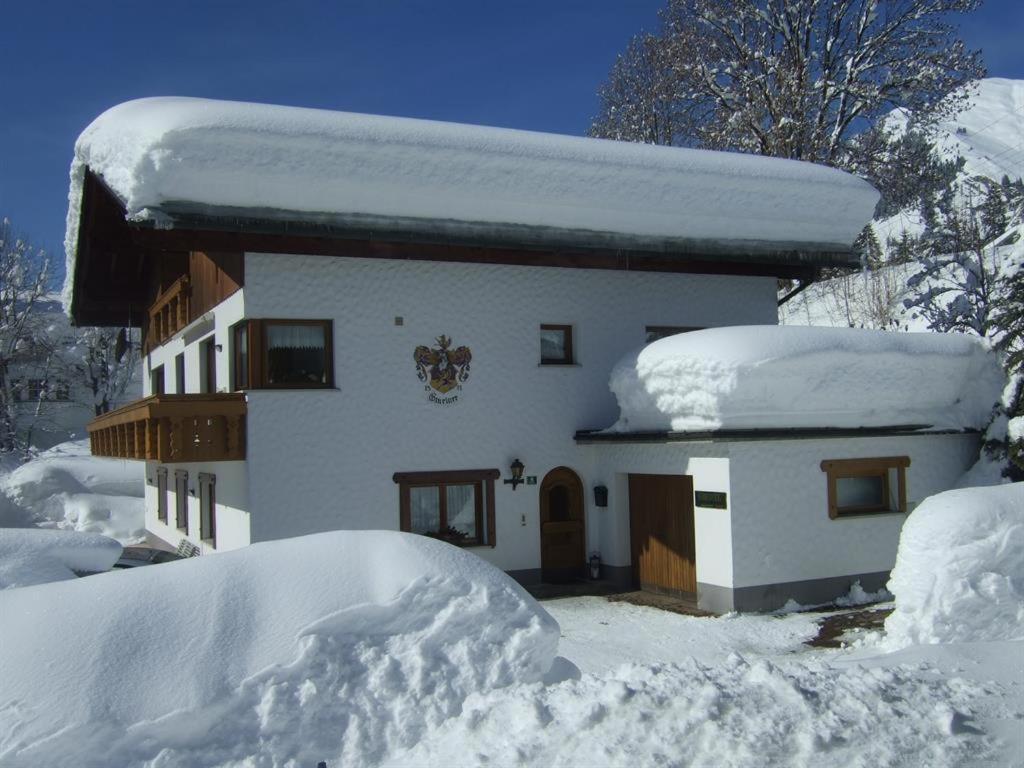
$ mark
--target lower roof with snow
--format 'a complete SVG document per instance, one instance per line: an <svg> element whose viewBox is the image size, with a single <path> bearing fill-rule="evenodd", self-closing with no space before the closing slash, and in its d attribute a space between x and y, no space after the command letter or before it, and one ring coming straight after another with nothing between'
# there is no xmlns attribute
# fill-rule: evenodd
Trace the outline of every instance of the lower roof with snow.
<svg viewBox="0 0 1024 768"><path fill-rule="evenodd" d="M1005 381L994 355L977 340L962 334L906 333L860 329L786 326L737 326L703 330L662 338L624 357L611 372L610 387L620 406L620 420L602 434L580 434L586 439L614 439L640 433L668 435L738 431L888 429L977 430L986 427Z"/></svg>
<svg viewBox="0 0 1024 768"><path fill-rule="evenodd" d="M91 177L117 200L122 218L137 228L239 230L325 235L355 233L375 239L511 247L605 249L669 254L700 254L706 258L824 266L849 263L851 243L871 216L878 194L866 181L832 168L784 159L648 145L432 121L195 98L160 97L125 102L99 115L78 138L72 165L66 242L68 286L73 287L83 228L94 225L83 196Z"/></svg>

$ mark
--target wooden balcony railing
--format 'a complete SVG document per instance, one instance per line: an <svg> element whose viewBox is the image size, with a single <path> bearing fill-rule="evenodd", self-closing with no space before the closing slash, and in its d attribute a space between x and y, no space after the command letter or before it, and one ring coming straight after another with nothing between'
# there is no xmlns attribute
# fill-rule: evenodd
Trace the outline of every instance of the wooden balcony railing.
<svg viewBox="0 0 1024 768"><path fill-rule="evenodd" d="M244 393L213 394L152 395L96 418L88 426L92 455L156 461L166 463L245 460L246 403Z"/></svg>
<svg viewBox="0 0 1024 768"><path fill-rule="evenodd" d="M149 309L149 327L146 339L147 351L162 344L191 322L191 283L188 275L182 275L160 295Z"/></svg>

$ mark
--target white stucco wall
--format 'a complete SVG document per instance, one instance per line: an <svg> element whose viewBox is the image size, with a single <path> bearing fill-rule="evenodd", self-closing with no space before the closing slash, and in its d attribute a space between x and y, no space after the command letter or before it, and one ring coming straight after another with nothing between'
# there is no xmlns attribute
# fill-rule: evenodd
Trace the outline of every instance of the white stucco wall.
<svg viewBox="0 0 1024 768"><path fill-rule="evenodd" d="M216 344L221 344L222 348L216 355L217 365L216 375L217 389L223 392L231 391L231 380L230 327L244 318L244 289L237 292L195 321L166 343L155 348L143 361L142 387L144 397L152 394L151 372L159 366L164 365L165 393L178 394L175 373L175 357L183 352L185 356L185 393L200 393L202 386L203 362L201 343L214 335Z"/></svg>
<svg viewBox="0 0 1024 768"><path fill-rule="evenodd" d="M949 488L977 457L978 435L936 435L923 436L865 437L823 440L802 440L734 443L731 447L732 531L734 586L739 587L887 571L894 565L900 530L907 516L897 513L858 516L833 520L828 517L827 477L819 465L826 459L909 456L912 464L906 471L908 510L928 496Z"/></svg>
<svg viewBox="0 0 1024 768"><path fill-rule="evenodd" d="M727 496L727 510L694 507L695 551L698 583L732 587L733 563L731 539L731 508L729 443L693 443L638 444L632 443L603 443L584 446L596 484L606 484L609 489L609 507L597 512L600 522L602 561L611 565L626 566L631 564L629 498L628 474L691 475L695 491L725 492Z"/></svg>
<svg viewBox="0 0 1024 768"><path fill-rule="evenodd" d="M539 568L538 491L545 473L562 464L575 470L583 481L588 512L588 546L595 549L620 539L613 524L605 529L605 510L594 511L592 486L609 478L592 476L583 450L572 440L575 430L607 426L618 413L606 383L612 366L625 352L644 343L644 325L705 326L776 322L775 281L771 278L733 277L256 254L246 254L245 316L252 318L327 318L333 320L336 391L250 391L248 407L248 457L253 541L337 528L398 528L399 490L391 479L394 472L497 468L505 478L512 460L519 457L539 483L512 489L498 481L496 488L496 548L475 550L500 567L511 570ZM412 353L418 345L432 346L442 333L473 352L470 374L456 403L445 406L430 402L417 375ZM577 366L539 366L539 324L573 324Z"/></svg>
<svg viewBox="0 0 1024 768"><path fill-rule="evenodd" d="M163 523L158 517L156 462L146 462L145 511L146 529L175 548L185 536L205 553L213 550L212 546L200 540L200 519L199 473L209 473L216 476L215 497L217 551L242 547L251 543L250 537L248 489L246 463L242 461L183 463L163 466L168 468L168 524ZM181 531L176 526L175 470L183 469L188 472L188 531Z"/></svg>

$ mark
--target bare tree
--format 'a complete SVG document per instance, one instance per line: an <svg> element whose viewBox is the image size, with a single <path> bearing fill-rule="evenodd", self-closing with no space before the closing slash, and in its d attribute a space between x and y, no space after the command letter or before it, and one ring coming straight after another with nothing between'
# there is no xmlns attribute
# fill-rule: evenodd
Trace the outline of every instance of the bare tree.
<svg viewBox="0 0 1024 768"><path fill-rule="evenodd" d="M30 324L36 305L45 293L49 278L49 263L46 253L13 234L9 219L3 218L0 222L0 453L23 452L28 448L27 435L19 430L16 405L27 393L24 380L18 374L18 366L37 354L36 341ZM37 399L40 392L31 392Z"/></svg>
<svg viewBox="0 0 1024 768"><path fill-rule="evenodd" d="M979 52L968 51L949 21L951 14L975 10L978 0L668 0L659 35L637 37L616 64L601 91L601 112L590 129L595 136L743 151L849 167L857 163L855 137L896 107L912 111L919 126L963 109L969 94L962 87L985 74ZM671 115L670 129L665 123L664 115Z"/></svg>
<svg viewBox="0 0 1024 768"><path fill-rule="evenodd" d="M63 353L64 361L69 377L86 393L91 394L90 405L97 416L106 413L121 399L133 382L140 357L139 341L132 332L122 329L103 327L93 327L79 330L74 345Z"/></svg>

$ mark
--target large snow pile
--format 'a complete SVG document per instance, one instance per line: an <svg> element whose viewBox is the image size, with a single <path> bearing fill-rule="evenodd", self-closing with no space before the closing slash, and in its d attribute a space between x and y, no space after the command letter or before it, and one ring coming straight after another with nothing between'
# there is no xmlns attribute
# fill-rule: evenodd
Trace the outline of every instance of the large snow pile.
<svg viewBox="0 0 1024 768"><path fill-rule="evenodd" d="M18 618L0 623L0 764L11 767L51 765L128 766L158 758L160 766L231 765L367 765L400 748L408 748L447 718L458 714L470 693L540 680L554 661L559 625L509 577L470 553L426 537L390 532L338 532L258 544L231 552L0 593L0 616Z"/></svg>
<svg viewBox="0 0 1024 768"><path fill-rule="evenodd" d="M693 660L678 664L624 665L607 675L589 675L554 686L521 686L470 696L461 716L428 733L417 747L387 763L391 766L543 766L547 767L660 765L746 768L756 766L961 766L990 757L985 740L964 738L961 725L979 688L959 680L949 684L930 675L916 675L907 670L837 670L822 662L781 665L762 660L751 662L734 653L725 663L707 666Z"/></svg>
<svg viewBox="0 0 1024 768"><path fill-rule="evenodd" d="M0 478L0 526L33 526L99 533L126 543L134 543L144 539L144 468L141 462L94 457L90 455L87 441L74 441L56 446Z"/></svg>
<svg viewBox="0 0 1024 768"><path fill-rule="evenodd" d="M895 596L895 610L886 620L887 643L894 645L1024 639L1024 482L1000 486L951 490L928 498L912 513L902 528L897 558L888 587Z"/></svg>
<svg viewBox="0 0 1024 768"><path fill-rule="evenodd" d="M22 587L76 578L80 573L96 573L109 570L121 555L122 547L118 542L102 535L72 531L0 528L0 590ZM12 619L14 614L7 616Z"/></svg>
<svg viewBox="0 0 1024 768"><path fill-rule="evenodd" d="M703 330L664 338L626 356L613 369L609 385L618 400L621 416L612 431L691 431L736 428L835 427L867 427L917 424L940 428L983 428L1001 394L1004 379L994 356L975 340L965 335L887 332L858 329L785 326L738 326Z"/></svg>
<svg viewBox="0 0 1024 768"><path fill-rule="evenodd" d="M767 242L846 250L872 214L878 194L867 182L832 168L797 161L420 120L204 99L164 97L130 101L105 111L78 137L72 169L66 251L73 260L85 168L97 174L122 199L130 219L165 221L160 215L211 206L259 210L261 215L306 220L333 214L364 216L363 225L419 220L548 228L696 241L714 239L763 248ZM72 260L67 271L69 282L74 273Z"/></svg>

